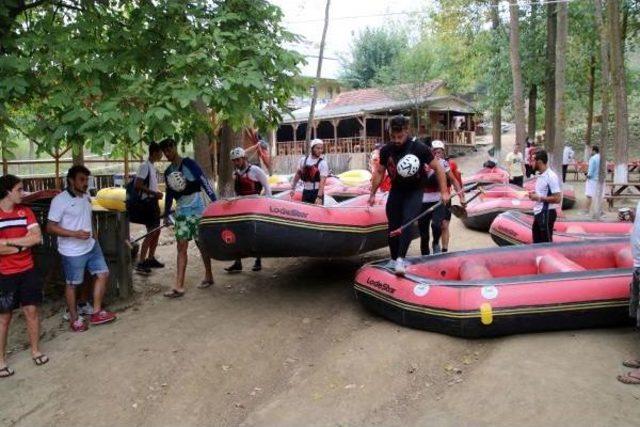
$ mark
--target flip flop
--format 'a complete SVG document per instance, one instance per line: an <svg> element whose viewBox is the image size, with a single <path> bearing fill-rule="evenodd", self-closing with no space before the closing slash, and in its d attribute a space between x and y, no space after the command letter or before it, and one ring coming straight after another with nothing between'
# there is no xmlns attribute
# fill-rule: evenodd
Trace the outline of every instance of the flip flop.
<svg viewBox="0 0 640 427"><path fill-rule="evenodd" d="M635 385L640 384L640 377L637 377L632 375L631 376L632 372L625 373L627 374L617 376L618 381L619 381L625 384L633 384Z"/></svg>
<svg viewBox="0 0 640 427"><path fill-rule="evenodd" d="M49 357L44 354L39 354L41 355L32 358L36 366L41 366L49 362Z"/></svg>
<svg viewBox="0 0 640 427"><path fill-rule="evenodd" d="M181 292L175 289L172 289L172 290L163 294L165 296L163 297L172 298L179 298L184 296L184 292Z"/></svg>
<svg viewBox="0 0 640 427"><path fill-rule="evenodd" d="M10 368L7 366L6 366L0 369L0 378L6 378L11 376L15 374L15 371Z"/></svg>
<svg viewBox="0 0 640 427"><path fill-rule="evenodd" d="M636 359L629 359L622 362L622 365L629 368L636 369L640 368L640 360Z"/></svg>
<svg viewBox="0 0 640 427"><path fill-rule="evenodd" d="M202 280L200 284L196 287L200 289L205 289L215 284L213 280L209 281L205 280Z"/></svg>

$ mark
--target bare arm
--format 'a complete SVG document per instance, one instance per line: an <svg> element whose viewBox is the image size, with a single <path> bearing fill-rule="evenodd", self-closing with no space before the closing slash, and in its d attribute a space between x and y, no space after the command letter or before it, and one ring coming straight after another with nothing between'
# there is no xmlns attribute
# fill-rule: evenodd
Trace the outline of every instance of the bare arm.
<svg viewBox="0 0 640 427"><path fill-rule="evenodd" d="M327 177L321 177L320 180L318 190L318 197L322 197L324 194L324 190Z"/></svg>
<svg viewBox="0 0 640 427"><path fill-rule="evenodd" d="M460 202L463 204L465 203L465 198L461 184L451 170L450 169L447 173L448 178L450 179L453 186L455 190L459 195Z"/></svg>
<svg viewBox="0 0 640 427"><path fill-rule="evenodd" d="M438 159L434 158L428 165L435 171L437 178L440 190L442 201L447 204L450 198L447 189L447 181L445 172L440 163Z"/></svg>
<svg viewBox="0 0 640 427"><path fill-rule="evenodd" d="M295 174L292 182L291 193L294 193L296 188L297 184L301 177L300 170L298 169Z"/></svg>
<svg viewBox="0 0 640 427"><path fill-rule="evenodd" d="M371 189L370 194L374 196L377 191L377 190L382 182L383 178L384 180L385 168L381 165L379 164L374 166L372 179L371 184Z"/></svg>
<svg viewBox="0 0 640 427"><path fill-rule="evenodd" d="M52 221L48 221L46 228L47 233L57 236L62 237L68 237L82 239L87 239L90 237L90 233L88 231L80 230L69 230L62 227L56 222Z"/></svg>

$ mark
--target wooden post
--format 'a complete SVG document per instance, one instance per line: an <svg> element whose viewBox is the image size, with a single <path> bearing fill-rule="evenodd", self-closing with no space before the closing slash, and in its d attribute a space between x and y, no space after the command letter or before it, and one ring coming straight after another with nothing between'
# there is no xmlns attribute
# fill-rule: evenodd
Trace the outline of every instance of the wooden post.
<svg viewBox="0 0 640 427"><path fill-rule="evenodd" d="M129 151L125 149L124 158L124 171L123 184L125 187L128 183L129 173Z"/></svg>
<svg viewBox="0 0 640 427"><path fill-rule="evenodd" d="M363 133L362 144L363 148L366 144L367 136L367 115L364 115L363 118Z"/></svg>
<svg viewBox="0 0 640 427"><path fill-rule="evenodd" d="M60 157L60 152L59 147L56 146L56 149L54 157L55 161L55 189L57 190L61 190L60 181L60 165L59 161Z"/></svg>
<svg viewBox="0 0 640 427"><path fill-rule="evenodd" d="M339 124L340 120L338 119L332 119L331 122L333 126L334 130L334 145L337 146L337 128Z"/></svg>
<svg viewBox="0 0 640 427"><path fill-rule="evenodd" d="M384 140L384 136L385 136L384 132L385 124L385 119L383 118L381 118L381 137L383 142Z"/></svg>
<svg viewBox="0 0 640 427"><path fill-rule="evenodd" d="M3 175L7 175L8 173L8 166L5 150L3 145L2 152L2 161Z"/></svg>
<svg viewBox="0 0 640 427"><path fill-rule="evenodd" d="M294 143L297 142L297 133L298 123L292 123L291 125L293 129L293 141Z"/></svg>

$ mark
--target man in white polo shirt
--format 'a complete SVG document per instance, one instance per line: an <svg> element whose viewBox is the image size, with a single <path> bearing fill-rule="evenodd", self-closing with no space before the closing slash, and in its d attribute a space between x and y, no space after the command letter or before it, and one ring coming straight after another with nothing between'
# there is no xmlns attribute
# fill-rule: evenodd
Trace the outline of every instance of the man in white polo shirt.
<svg viewBox="0 0 640 427"><path fill-rule="evenodd" d="M90 315L90 324L95 325L107 323L116 319L115 314L102 309L102 302L106 288L109 272L99 244L93 237L92 228L92 210L91 199L87 192L90 172L85 166L76 165L70 168L67 174L68 187L53 199L48 216L47 232L57 236L58 250L61 256L66 283L65 295L70 317L71 329L75 332L82 332L88 329L82 318L78 317L76 302L76 288L83 284L85 270L89 270L90 274L96 277L94 288L93 314Z"/></svg>
<svg viewBox="0 0 640 427"><path fill-rule="evenodd" d="M535 155L534 170L540 172L535 185L535 191L529 192L529 198L537 203L534 206L534 221L532 227L532 231L533 243L552 242L554 225L557 217L557 210L560 206L562 195L559 178L548 166L548 155L546 151L540 150Z"/></svg>

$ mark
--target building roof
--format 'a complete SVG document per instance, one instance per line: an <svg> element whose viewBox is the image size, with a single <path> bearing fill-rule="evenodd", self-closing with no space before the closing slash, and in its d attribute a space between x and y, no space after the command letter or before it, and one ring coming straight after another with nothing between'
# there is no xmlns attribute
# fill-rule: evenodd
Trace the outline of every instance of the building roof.
<svg viewBox="0 0 640 427"><path fill-rule="evenodd" d="M395 110L412 108L417 104L428 107L433 111L455 111L463 113L475 112L473 106L469 103L457 97L449 95L439 96L433 96L439 89L445 86L444 80L434 80L418 88L414 88L410 85L399 85L387 88L370 88L343 92L333 99L322 108L317 108L314 115L315 120L325 120L342 118L359 115L366 113L385 113ZM283 124L308 121L309 107L291 112L289 116L284 117Z"/></svg>

